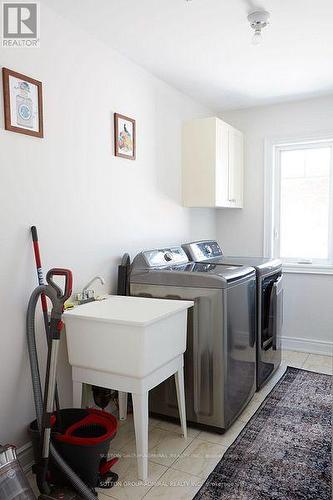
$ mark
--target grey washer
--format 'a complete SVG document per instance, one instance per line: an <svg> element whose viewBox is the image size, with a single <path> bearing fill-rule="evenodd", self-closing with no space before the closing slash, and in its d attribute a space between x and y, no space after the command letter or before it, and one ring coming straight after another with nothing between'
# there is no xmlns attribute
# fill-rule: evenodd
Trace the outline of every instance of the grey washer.
<svg viewBox="0 0 333 500"><path fill-rule="evenodd" d="M185 355L185 387L187 416L188 422L200 427L210 428L222 433L229 428L251 399L255 391L256 379L255 303L256 299L255 272L253 268L228 265L222 266L209 263L191 263L181 247L173 247L142 252L136 256L131 266L130 279L130 295L174 299L193 300L195 305L188 313L187 349ZM173 379L169 379L150 392L150 410L154 413L169 418L178 418L176 393Z"/></svg>
<svg viewBox="0 0 333 500"><path fill-rule="evenodd" d="M257 390L259 390L272 376L281 364L281 338L283 318L283 288L282 263L280 259L273 259L261 257L247 257L225 256L217 241L213 240L203 240L201 241L193 242L182 245L189 259L194 262L207 263L213 263L219 265L251 266L255 268L257 279L257 374Z"/></svg>

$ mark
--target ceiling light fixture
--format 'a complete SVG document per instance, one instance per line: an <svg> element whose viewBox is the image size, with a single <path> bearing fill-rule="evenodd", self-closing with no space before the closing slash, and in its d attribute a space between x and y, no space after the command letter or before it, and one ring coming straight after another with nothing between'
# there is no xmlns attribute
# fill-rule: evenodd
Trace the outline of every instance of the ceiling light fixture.
<svg viewBox="0 0 333 500"><path fill-rule="evenodd" d="M252 40L253 45L257 45L261 42L262 38L262 29L266 27L269 24L270 20L270 14L266 11L257 11L250 13L248 16L248 20L250 23L251 28L254 30L254 34Z"/></svg>

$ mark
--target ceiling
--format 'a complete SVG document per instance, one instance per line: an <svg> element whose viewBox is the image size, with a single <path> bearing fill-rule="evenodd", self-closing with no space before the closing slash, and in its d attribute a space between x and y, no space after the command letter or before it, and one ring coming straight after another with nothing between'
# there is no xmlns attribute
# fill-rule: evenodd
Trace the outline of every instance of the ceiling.
<svg viewBox="0 0 333 500"><path fill-rule="evenodd" d="M112 0L42 0L63 15L78 23L92 34L165 81L216 111L233 108L248 107L324 95L333 93L333 0ZM258 8L264 8L271 13L271 25L264 29L262 45L256 46L251 45L252 31L247 20L248 13Z"/></svg>

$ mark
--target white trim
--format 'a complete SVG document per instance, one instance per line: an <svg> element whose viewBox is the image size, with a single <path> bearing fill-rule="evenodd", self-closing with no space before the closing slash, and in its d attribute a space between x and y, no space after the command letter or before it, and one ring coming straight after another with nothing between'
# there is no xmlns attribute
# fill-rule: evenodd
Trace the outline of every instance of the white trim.
<svg viewBox="0 0 333 500"><path fill-rule="evenodd" d="M287 273L294 274L316 274L333 275L333 266L325 266L311 265L283 264L283 272L289 274Z"/></svg>
<svg viewBox="0 0 333 500"><path fill-rule="evenodd" d="M280 146L287 145L292 144L290 143L323 142L328 141L333 139L333 129L328 131L319 131L312 134L303 133L284 136L270 136L265 138L265 140Z"/></svg>
<svg viewBox="0 0 333 500"><path fill-rule="evenodd" d="M271 229L273 222L273 205L272 201L273 197L273 150L274 140L266 138L264 148L264 155L265 159L264 164L264 228L263 249L263 253L264 257L271 258L273 253L272 250L273 247L272 242L272 233Z"/></svg>
<svg viewBox="0 0 333 500"><path fill-rule="evenodd" d="M288 350L304 352L312 354L315 354L331 356L333 355L333 342L312 340L302 338L292 337L288 337L282 336L282 348Z"/></svg>
<svg viewBox="0 0 333 500"><path fill-rule="evenodd" d="M263 255L268 258L279 257L279 252L277 246L279 243L279 234L277 238L275 225L279 225L276 214L279 214L279 202L277 194L277 189L275 185L276 177L275 169L277 164L277 155L283 148L287 149L299 145L301 147L312 147L312 145L320 143L330 145L332 152L331 156L330 191L329 224L329 262L312 261L314 263L305 265L289 262L284 264L285 271L291 273L316 274L333 274L333 266L331 265L333 254L332 244L333 238L333 211L332 207L333 191L333 131L327 131L310 134L293 136L275 137L266 137L264 141L264 217L263 240Z"/></svg>
<svg viewBox="0 0 333 500"><path fill-rule="evenodd" d="M329 222L328 220L329 225L328 242L329 242L328 257L331 263L333 260L333 147L331 144L331 155L330 176L329 197Z"/></svg>

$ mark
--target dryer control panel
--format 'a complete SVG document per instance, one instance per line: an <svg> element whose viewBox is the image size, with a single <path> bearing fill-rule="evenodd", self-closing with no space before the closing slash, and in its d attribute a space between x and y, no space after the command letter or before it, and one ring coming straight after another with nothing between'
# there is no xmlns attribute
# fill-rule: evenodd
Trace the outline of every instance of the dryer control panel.
<svg viewBox="0 0 333 500"><path fill-rule="evenodd" d="M191 260L196 261L202 261L207 259L211 259L217 257L223 256L223 253L217 241L213 240L203 240L205 241L193 242L182 246Z"/></svg>

